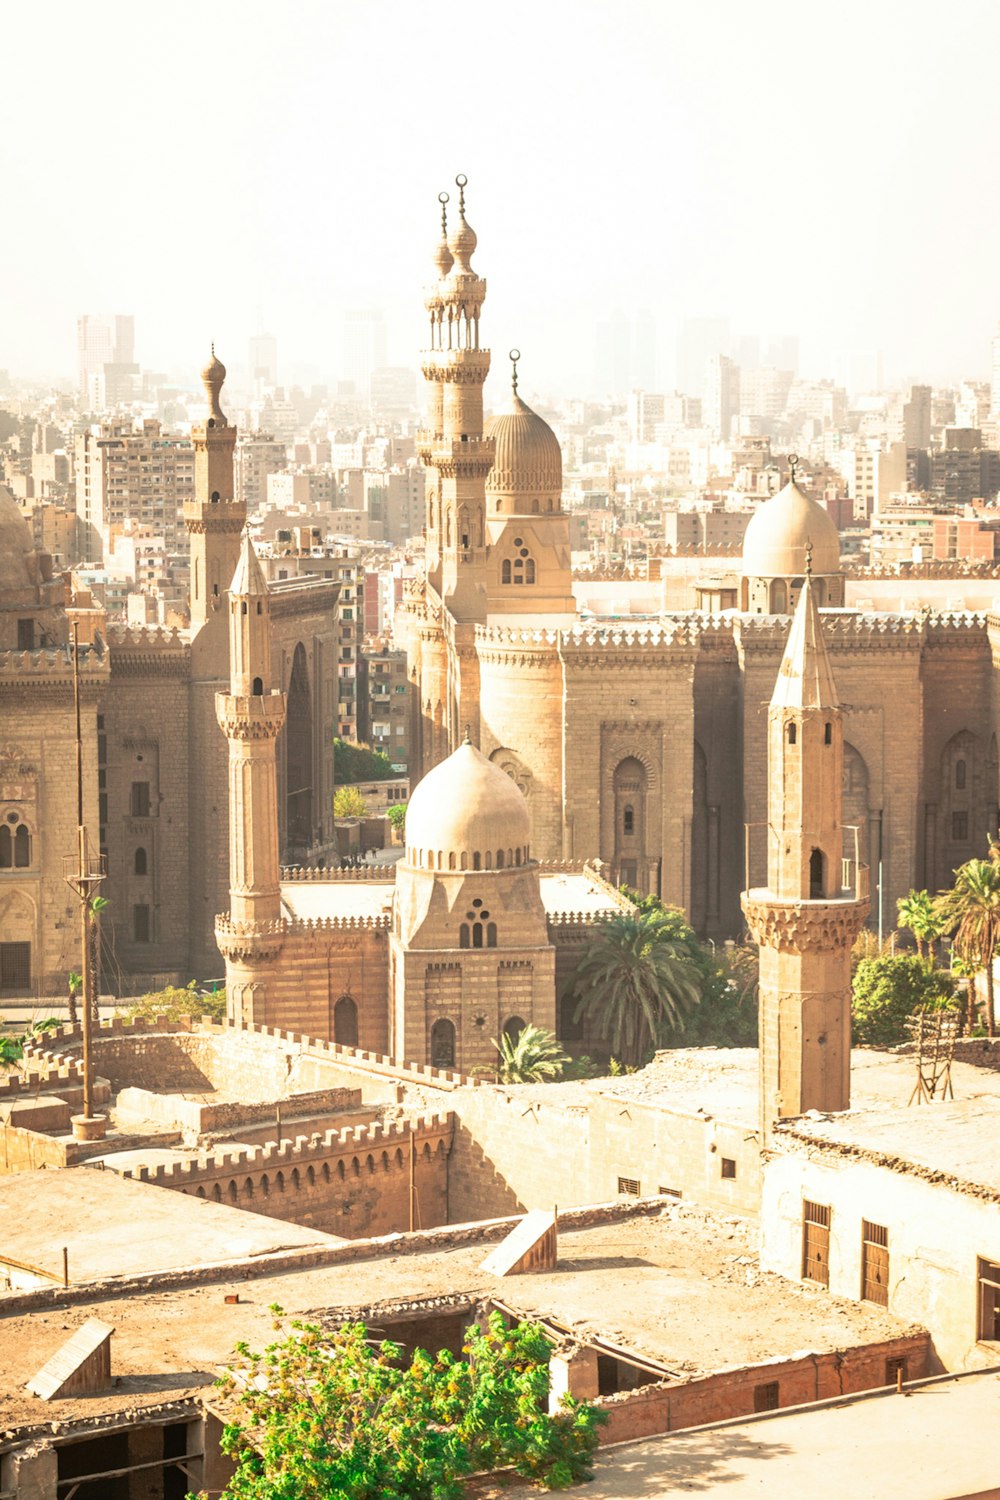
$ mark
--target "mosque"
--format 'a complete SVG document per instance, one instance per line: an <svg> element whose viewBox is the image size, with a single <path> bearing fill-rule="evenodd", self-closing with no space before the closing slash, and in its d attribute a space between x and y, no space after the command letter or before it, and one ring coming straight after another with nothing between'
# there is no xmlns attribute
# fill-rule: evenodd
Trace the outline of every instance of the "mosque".
<svg viewBox="0 0 1000 1500"><path fill-rule="evenodd" d="M481 753L513 779L528 803L532 847L539 860L602 859L612 878L686 908L699 932L716 940L741 933L740 890L763 876L767 775L767 708L811 553L812 580L844 708L843 797L846 859L859 858L873 870L873 918L894 919L896 899L913 887L942 888L999 823L994 659L1000 660L1000 621L973 613L879 612L848 607L838 534L831 516L792 479L756 512L746 532L738 610L665 613L654 623L624 624L577 618L558 440L549 426L518 394L516 371L508 410L484 424L483 391L491 356L480 340L486 282L471 266L478 240L466 217L463 179L454 230L443 228L426 297L430 344L423 358L431 418L418 446L427 474L425 571L407 597L395 630L407 649L415 712L415 762L426 774L458 746L466 729Z"/></svg>

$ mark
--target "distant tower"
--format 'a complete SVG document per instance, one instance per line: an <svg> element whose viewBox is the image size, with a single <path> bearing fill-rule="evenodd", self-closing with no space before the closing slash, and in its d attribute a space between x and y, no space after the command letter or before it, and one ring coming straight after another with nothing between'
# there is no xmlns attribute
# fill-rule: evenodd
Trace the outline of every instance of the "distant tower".
<svg viewBox="0 0 1000 1500"><path fill-rule="evenodd" d="M805 576L768 713L768 887L744 891L742 903L747 922L760 950L760 1036L759 1043L761 1140L766 1141L779 1118L800 1115L811 1109L827 1112L846 1110L850 1103L850 1009L852 945L869 912L867 870L844 860L842 813L843 726L807 555Z"/></svg>
<svg viewBox="0 0 1000 1500"><path fill-rule="evenodd" d="M434 256L438 278L426 293L425 302L430 318L430 346L422 361L422 370L430 388L431 406L428 430L420 434L419 457L427 470L426 555L428 580L460 624L482 623L486 617L486 481L493 459L493 442L484 436L483 387L490 365L490 351L480 348L480 316L486 293L486 282L470 267L478 238L465 219L464 175L456 179L460 190L458 225L449 237L445 220L447 195L442 193L442 234Z"/></svg>
<svg viewBox="0 0 1000 1500"><path fill-rule="evenodd" d="M229 744L230 914L217 920L216 939L226 960L230 1015L235 1019L266 1020L267 970L281 947L276 755L276 740L286 718L286 695L271 686L270 616L266 582L248 534L244 534L238 563L229 588L230 692L216 694L217 718Z"/></svg>
<svg viewBox="0 0 1000 1500"><path fill-rule="evenodd" d="M226 369L217 357L213 345L210 361L201 373L210 409L207 420L191 427L195 461L195 499L185 504L184 517L190 537L191 578L190 591L191 624L195 632L202 627L215 609L219 608L240 553L240 535L246 520L246 505L235 498L234 475L235 426L229 424L219 402Z"/></svg>

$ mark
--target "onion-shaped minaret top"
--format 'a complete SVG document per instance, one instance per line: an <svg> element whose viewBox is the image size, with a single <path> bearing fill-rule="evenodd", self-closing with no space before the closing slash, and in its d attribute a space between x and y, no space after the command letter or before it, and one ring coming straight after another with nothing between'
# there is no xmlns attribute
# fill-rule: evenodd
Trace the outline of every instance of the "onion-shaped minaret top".
<svg viewBox="0 0 1000 1500"><path fill-rule="evenodd" d="M449 248L454 257L455 269L461 273L472 274L471 258L475 251L478 243L476 234L466 221L465 215L464 192L467 181L465 174L459 174L456 178L456 184L459 188L459 222L449 241Z"/></svg>
<svg viewBox="0 0 1000 1500"><path fill-rule="evenodd" d="M211 346L211 358L202 371L202 377L210 407L210 417L216 424L226 425L226 418L220 404L221 390L226 377L226 368L215 354L214 341Z"/></svg>
<svg viewBox="0 0 1000 1500"><path fill-rule="evenodd" d="M435 249L434 260L438 275L442 279L448 275L454 265L454 257L449 247L447 231L447 205L449 201L449 195L446 191L439 194L441 206L441 237Z"/></svg>

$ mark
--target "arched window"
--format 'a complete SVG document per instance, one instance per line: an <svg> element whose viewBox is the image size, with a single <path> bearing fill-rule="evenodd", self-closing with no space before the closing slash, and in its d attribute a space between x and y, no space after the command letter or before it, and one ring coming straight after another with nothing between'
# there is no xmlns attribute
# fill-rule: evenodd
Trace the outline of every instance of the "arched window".
<svg viewBox="0 0 1000 1500"><path fill-rule="evenodd" d="M448 866L449 870L455 870L456 866L456 855L454 851L450 851L448 858Z"/></svg>
<svg viewBox="0 0 1000 1500"><path fill-rule="evenodd" d="M809 869L810 899L821 899L824 894L824 858L822 852L818 849L813 849L810 856Z"/></svg>
<svg viewBox="0 0 1000 1500"><path fill-rule="evenodd" d="M473 870L478 872L481 868L481 856L478 851L473 853Z"/></svg>
<svg viewBox="0 0 1000 1500"><path fill-rule="evenodd" d="M782 614L787 613L788 601L786 581L778 579L773 581L771 585L770 613L775 614Z"/></svg>
<svg viewBox="0 0 1000 1500"><path fill-rule="evenodd" d="M0 826L0 868L29 868L31 863L31 839L28 827L18 821L16 813L8 816L8 823Z"/></svg>
<svg viewBox="0 0 1000 1500"><path fill-rule="evenodd" d="M147 852L145 848L140 847L135 850L134 857L134 873L138 876L145 876L148 872Z"/></svg>
<svg viewBox="0 0 1000 1500"><path fill-rule="evenodd" d="M478 949L483 947L483 928L481 923L477 922L472 926L472 947Z"/></svg>
<svg viewBox="0 0 1000 1500"><path fill-rule="evenodd" d="M440 1068L453 1068L455 1064L455 1026L450 1020L442 1018L433 1023L431 1034L431 1065Z"/></svg>
<svg viewBox="0 0 1000 1500"><path fill-rule="evenodd" d="M20 824L15 831L14 840L14 867L19 868L28 868L31 862L30 845L30 836L27 828L24 824Z"/></svg>
<svg viewBox="0 0 1000 1500"><path fill-rule="evenodd" d="M509 559L505 559L502 563L501 578L502 584L509 585L512 580L512 576L511 563Z"/></svg>
<svg viewBox="0 0 1000 1500"><path fill-rule="evenodd" d="M470 926L466 923L461 923L459 935L461 949L468 949L470 946Z"/></svg>
<svg viewBox="0 0 1000 1500"><path fill-rule="evenodd" d="M536 498L532 503L532 514L539 514L540 510L540 506L539 502Z"/></svg>
<svg viewBox="0 0 1000 1500"><path fill-rule="evenodd" d="M825 725L824 736L824 742L827 746L832 744L832 724L828 721Z"/></svg>
<svg viewBox="0 0 1000 1500"><path fill-rule="evenodd" d="M512 1044L516 1044L519 1037L525 1026L524 1020L520 1017L515 1015L508 1018L503 1027L504 1035L509 1038Z"/></svg>
<svg viewBox="0 0 1000 1500"><path fill-rule="evenodd" d="M497 946L497 928L495 922L489 922L486 927L486 937L487 947L494 948Z"/></svg>
<svg viewBox="0 0 1000 1500"><path fill-rule="evenodd" d="M0 827L0 868L11 868L13 864L13 843L10 829L5 825Z"/></svg>
<svg viewBox="0 0 1000 1500"><path fill-rule="evenodd" d="M525 564L525 583L532 586L535 582L535 563L533 559L528 559Z"/></svg>
<svg viewBox="0 0 1000 1500"><path fill-rule="evenodd" d="M787 737L789 745L795 745L797 741L797 725L793 722L788 723L788 733Z"/></svg>
<svg viewBox="0 0 1000 1500"><path fill-rule="evenodd" d="M958 759L955 764L955 787L959 790L966 790L967 762L963 759Z"/></svg>
<svg viewBox="0 0 1000 1500"><path fill-rule="evenodd" d="M629 836L634 834L634 808L630 805L626 805L623 814L623 833Z"/></svg>
<svg viewBox="0 0 1000 1500"><path fill-rule="evenodd" d="M258 676L253 679L252 686L252 696L262 696L264 691L262 678Z"/></svg>
<svg viewBox="0 0 1000 1500"><path fill-rule="evenodd" d="M503 869L505 861L504 851L502 849L497 851L496 864L497 869Z"/></svg>
<svg viewBox="0 0 1000 1500"><path fill-rule="evenodd" d="M334 1042L340 1045L354 1048L358 1047L358 1013L356 1001L350 995L343 995L337 1001L334 1008Z"/></svg>

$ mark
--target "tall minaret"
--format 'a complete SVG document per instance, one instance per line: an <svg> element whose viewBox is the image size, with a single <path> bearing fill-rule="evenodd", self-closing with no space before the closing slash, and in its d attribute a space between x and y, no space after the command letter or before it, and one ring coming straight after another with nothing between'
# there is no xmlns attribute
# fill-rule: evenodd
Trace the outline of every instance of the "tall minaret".
<svg viewBox="0 0 1000 1500"><path fill-rule="evenodd" d="M286 717L286 695L272 687L269 606L266 582L248 534L244 532L238 562L228 592L230 655L230 692L216 694L216 715L229 743L230 914L218 920L215 936L226 960L230 1007L249 1021L264 1019L266 965L280 947L280 908L276 752L275 743ZM252 992L250 1004L234 1005L234 995L241 987Z"/></svg>
<svg viewBox="0 0 1000 1500"><path fill-rule="evenodd" d="M742 903L747 922L760 950L760 1028L759 1047L761 1140L767 1141L777 1120L814 1109L828 1113L850 1107L850 1033L851 947L869 912L868 873L853 860L845 868L842 817L843 725L807 555L806 573L768 713L768 887L744 891Z"/></svg>
<svg viewBox="0 0 1000 1500"><path fill-rule="evenodd" d="M479 623L486 620L485 568L487 555L485 482L493 460L493 442L484 436L483 387L490 365L489 351L480 347L480 315L486 293L486 282L470 266L478 239L465 219L465 176L455 179L459 188L458 225L449 237L445 210L449 195L442 193L442 236L434 254L437 279L426 294L425 302L430 318L430 346L422 359L422 370L431 390L430 426L420 437L419 455L428 472L426 522L427 579L459 623Z"/></svg>
<svg viewBox="0 0 1000 1500"><path fill-rule="evenodd" d="M201 373L210 409L207 420L192 427L195 467L195 498L184 505L184 517L190 539L191 578L190 589L191 626L196 632L222 603L227 585L236 566L246 514L245 504L235 499L234 474L235 427L229 424L219 402L227 370L216 356L213 343L210 360Z"/></svg>

